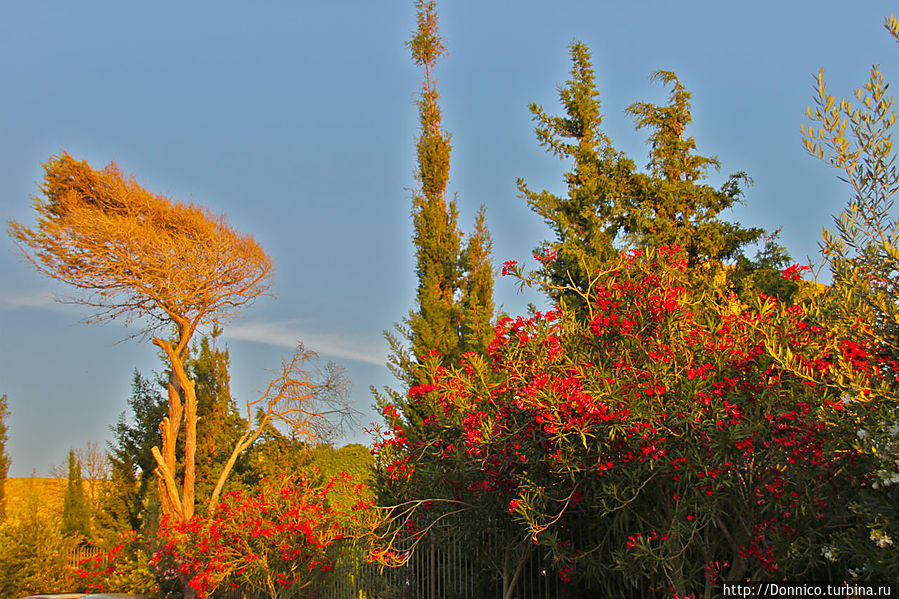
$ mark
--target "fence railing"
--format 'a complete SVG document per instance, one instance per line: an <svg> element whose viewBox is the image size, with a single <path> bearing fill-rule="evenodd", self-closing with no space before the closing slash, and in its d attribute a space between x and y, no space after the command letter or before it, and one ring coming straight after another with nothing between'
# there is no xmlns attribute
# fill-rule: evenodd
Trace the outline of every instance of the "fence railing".
<svg viewBox="0 0 899 599"><path fill-rule="evenodd" d="M66 560L68 565L72 567L75 567L84 560L94 557L104 552L95 547L87 545L79 545L70 550Z"/></svg>
<svg viewBox="0 0 899 599"><path fill-rule="evenodd" d="M358 558L347 557L339 562L332 573L326 578L312 596L328 599L491 599L502 597L503 584L501 571L480 559L486 547L490 547L489 539L481 538L480 548L472 539L452 538L445 535L438 540L426 538L419 544L405 565L398 567L380 567ZM521 569L513 596L517 599L554 599L565 596L559 584L559 576L544 561L541 553L533 551Z"/></svg>

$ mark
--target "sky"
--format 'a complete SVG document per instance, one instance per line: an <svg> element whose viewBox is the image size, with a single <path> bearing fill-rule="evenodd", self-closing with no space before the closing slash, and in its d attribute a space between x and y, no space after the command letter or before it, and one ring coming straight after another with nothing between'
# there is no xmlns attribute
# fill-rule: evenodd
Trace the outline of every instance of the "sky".
<svg viewBox="0 0 899 599"><path fill-rule="evenodd" d="M404 45L416 23L412 0L301 2L279 0L203 3L46 0L2 3L0 18L0 220L34 223L31 201L43 176L42 164L63 150L99 169L113 160L148 190L226 214L230 225L255 237L278 265L273 290L227 326L221 340L231 352L231 390L239 406L256 396L298 341L346 369L359 418L335 443L370 443L366 429L378 420L369 388L395 384L385 365L387 349L382 333L407 314L416 294L409 204L415 184L416 99L422 77ZM645 132L636 132L624 109L635 101L664 102L666 90L648 78L655 69L673 70L693 95L692 135L701 154L718 156L722 169L709 180L718 186L730 172L746 171L755 182L728 219L781 232L781 240L799 263L818 262L821 233L849 196L836 174L804 152L800 131L819 68L824 67L830 92L843 98L865 83L871 64L880 64L888 80L899 81L899 48L881 25L895 7L892 2L780 1L733 2L707 1L444 0L440 5L440 30L449 52L434 72L445 124L453 143L450 192L456 194L463 233L471 230L477 208L484 204L494 244L494 265L510 259L531 263L530 251L551 233L518 195L516 180L522 177L532 188L562 192L565 165L536 144L528 106L533 101L558 114L558 88L569 76L568 44L581 40L591 48L607 135L639 164L646 164ZM5 234L0 239L0 394L8 395L10 476L44 476L74 448L111 439L109 428L126 411L135 369L147 377L164 369L154 347L125 324L84 325L85 309L55 301L69 290L35 273ZM516 315L543 298L520 295L513 281L497 278L495 299L508 312Z"/></svg>

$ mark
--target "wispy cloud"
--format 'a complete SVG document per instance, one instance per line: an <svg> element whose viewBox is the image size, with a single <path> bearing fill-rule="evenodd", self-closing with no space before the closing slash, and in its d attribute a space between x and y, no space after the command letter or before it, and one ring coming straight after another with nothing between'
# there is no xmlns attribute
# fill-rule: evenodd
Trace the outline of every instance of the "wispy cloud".
<svg viewBox="0 0 899 599"><path fill-rule="evenodd" d="M57 310L65 309L64 305L59 303L51 292L47 291L32 291L30 292L6 292L0 293L0 310L12 310L24 308L37 308Z"/></svg>
<svg viewBox="0 0 899 599"><path fill-rule="evenodd" d="M376 365L385 365L387 357L386 343L378 343L337 334L312 333L300 330L295 321L283 321L279 322L246 322L226 327L223 335L229 339L248 341L293 349L300 341L309 349L321 354L332 357L353 360Z"/></svg>

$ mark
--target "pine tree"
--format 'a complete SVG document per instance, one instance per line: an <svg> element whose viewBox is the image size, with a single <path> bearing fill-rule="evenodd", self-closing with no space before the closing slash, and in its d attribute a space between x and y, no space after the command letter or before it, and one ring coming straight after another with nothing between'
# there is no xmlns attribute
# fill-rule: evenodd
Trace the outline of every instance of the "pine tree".
<svg viewBox="0 0 899 599"><path fill-rule="evenodd" d="M62 534L71 535L82 540L87 540L91 537L90 514L89 506L84 494L81 465L75 456L74 451L70 450L68 460L68 479L63 508L62 523Z"/></svg>
<svg viewBox="0 0 899 599"><path fill-rule="evenodd" d="M6 481L11 461L6 446L8 439L7 435L8 431L6 421L9 415L7 396L3 394L0 398L0 522L5 521L6 509Z"/></svg>

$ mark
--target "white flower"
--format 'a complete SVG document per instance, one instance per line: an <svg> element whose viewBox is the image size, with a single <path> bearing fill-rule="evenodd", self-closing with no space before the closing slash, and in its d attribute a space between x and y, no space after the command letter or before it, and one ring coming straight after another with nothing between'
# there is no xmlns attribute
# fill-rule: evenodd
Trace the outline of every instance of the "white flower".
<svg viewBox="0 0 899 599"><path fill-rule="evenodd" d="M870 538L878 547L883 548L893 544L892 539L881 530L872 530L870 534Z"/></svg>
<svg viewBox="0 0 899 599"><path fill-rule="evenodd" d="M867 430L863 429L858 429L857 434L858 438L862 440L866 439L868 436Z"/></svg>

